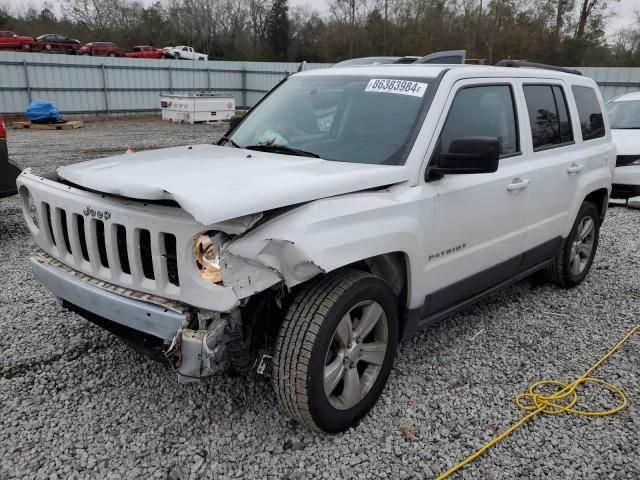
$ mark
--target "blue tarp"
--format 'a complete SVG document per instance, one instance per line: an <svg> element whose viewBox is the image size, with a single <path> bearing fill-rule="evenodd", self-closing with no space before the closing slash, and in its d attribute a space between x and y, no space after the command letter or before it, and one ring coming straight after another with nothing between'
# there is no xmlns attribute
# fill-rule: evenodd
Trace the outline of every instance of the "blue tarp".
<svg viewBox="0 0 640 480"><path fill-rule="evenodd" d="M59 123L63 121L59 111L52 102L38 100L32 102L26 110L26 115L33 123L48 123L52 122Z"/></svg>

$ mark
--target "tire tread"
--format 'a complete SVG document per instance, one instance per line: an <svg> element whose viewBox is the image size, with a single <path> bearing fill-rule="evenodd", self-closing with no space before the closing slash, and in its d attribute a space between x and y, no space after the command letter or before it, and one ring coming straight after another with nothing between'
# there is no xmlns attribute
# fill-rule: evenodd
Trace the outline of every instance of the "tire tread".
<svg viewBox="0 0 640 480"><path fill-rule="evenodd" d="M300 290L291 305L282 324L274 349L272 383L277 401L286 414L314 431L322 431L321 427L315 422L312 416L307 390L309 365L315 340L332 307L347 290L357 282L372 275L368 273L354 270L344 270L329 274L311 282Z"/></svg>

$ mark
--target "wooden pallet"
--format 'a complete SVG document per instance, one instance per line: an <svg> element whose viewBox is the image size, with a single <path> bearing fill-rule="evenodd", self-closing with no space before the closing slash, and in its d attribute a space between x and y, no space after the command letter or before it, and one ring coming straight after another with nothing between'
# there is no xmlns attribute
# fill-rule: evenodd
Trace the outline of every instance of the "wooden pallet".
<svg viewBox="0 0 640 480"><path fill-rule="evenodd" d="M68 130L80 128L84 126L84 121L68 121L70 122L55 124L39 124L28 122L12 122L12 128L16 129L20 129L24 128L40 130Z"/></svg>

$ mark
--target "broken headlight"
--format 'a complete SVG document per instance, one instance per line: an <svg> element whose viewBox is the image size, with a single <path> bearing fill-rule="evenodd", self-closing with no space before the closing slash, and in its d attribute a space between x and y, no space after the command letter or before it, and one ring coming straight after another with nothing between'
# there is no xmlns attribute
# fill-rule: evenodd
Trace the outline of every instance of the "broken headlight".
<svg viewBox="0 0 640 480"><path fill-rule="evenodd" d="M223 273L220 266L220 253L224 239L223 234L217 233L213 234L205 233L196 238L194 246L194 255L197 266L203 279L210 283L219 284L223 283Z"/></svg>

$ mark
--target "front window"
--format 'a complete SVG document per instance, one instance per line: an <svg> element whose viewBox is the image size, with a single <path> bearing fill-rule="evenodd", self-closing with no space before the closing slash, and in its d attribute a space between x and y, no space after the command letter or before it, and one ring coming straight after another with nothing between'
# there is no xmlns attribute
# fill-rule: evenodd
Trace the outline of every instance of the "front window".
<svg viewBox="0 0 640 480"><path fill-rule="evenodd" d="M412 134L423 106L429 88L435 88L434 79L402 78L373 78L369 76L294 76L287 80L260 103L235 130L229 139L240 147L267 150L267 146L278 153L286 153L286 148L291 153L301 152L327 160L357 163L403 165L412 143Z"/></svg>
<svg viewBox="0 0 640 480"><path fill-rule="evenodd" d="M467 137L482 136L498 138L501 157L512 155L519 152L516 112L511 87L507 85L485 85L466 87L457 92L448 114L447 119L440 136L440 140L438 145L439 153L451 153L450 148L454 140Z"/></svg>
<svg viewBox="0 0 640 480"><path fill-rule="evenodd" d="M640 100L636 100L632 101L622 101L612 102L607 105L608 113L612 129L640 129Z"/></svg>

